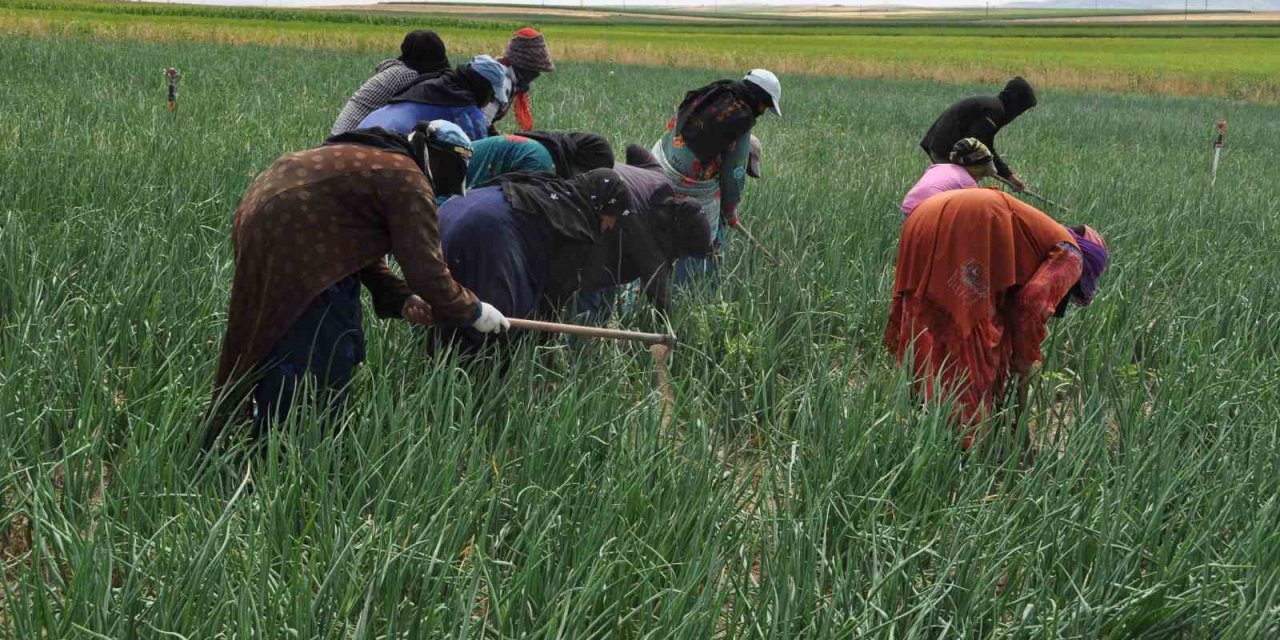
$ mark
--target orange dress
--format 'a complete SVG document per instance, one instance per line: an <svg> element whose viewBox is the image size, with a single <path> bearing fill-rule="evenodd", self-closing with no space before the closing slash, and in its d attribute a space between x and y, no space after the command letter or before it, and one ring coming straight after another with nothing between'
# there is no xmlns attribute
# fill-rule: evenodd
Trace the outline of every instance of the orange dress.
<svg viewBox="0 0 1280 640"><path fill-rule="evenodd" d="M935 195L917 207L904 225L898 253L894 295L884 342L900 363L912 356L917 392L924 400L956 396L960 422L967 428L983 420L1003 394L1010 372L1024 375L1041 356L1040 346L1047 332L1047 321L1079 279L1083 267L1078 246L1067 230L1045 214L1007 194L988 189L964 189Z"/></svg>

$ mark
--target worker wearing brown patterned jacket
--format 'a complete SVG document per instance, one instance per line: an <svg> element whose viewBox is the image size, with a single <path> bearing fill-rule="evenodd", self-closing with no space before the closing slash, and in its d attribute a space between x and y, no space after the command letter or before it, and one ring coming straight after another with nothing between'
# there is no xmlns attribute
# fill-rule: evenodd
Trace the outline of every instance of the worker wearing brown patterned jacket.
<svg viewBox="0 0 1280 640"><path fill-rule="evenodd" d="M210 438L216 437L227 417L242 408L252 409L257 432L289 414L298 385L310 376L331 411L341 406L354 369L364 358L360 287L369 288L378 317L399 317L415 323L469 326L483 333L505 332L509 325L500 312L454 281L442 257L435 193L460 193L471 143L451 122L422 123L408 138L378 129L358 130L330 138L323 147L282 156L253 182L236 211L232 235L236 266L226 329L215 386L215 409ZM384 257L390 252L405 275L403 280L389 269Z"/></svg>

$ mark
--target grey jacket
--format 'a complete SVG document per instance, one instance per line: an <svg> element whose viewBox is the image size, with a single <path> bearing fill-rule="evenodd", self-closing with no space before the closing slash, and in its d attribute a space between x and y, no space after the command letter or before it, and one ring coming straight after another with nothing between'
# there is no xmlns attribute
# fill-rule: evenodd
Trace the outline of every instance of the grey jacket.
<svg viewBox="0 0 1280 640"><path fill-rule="evenodd" d="M387 59L378 65L375 74L364 83L348 100L331 129L330 135L337 135L355 129L361 121L373 111L386 105L395 96L408 87L420 75L397 59Z"/></svg>

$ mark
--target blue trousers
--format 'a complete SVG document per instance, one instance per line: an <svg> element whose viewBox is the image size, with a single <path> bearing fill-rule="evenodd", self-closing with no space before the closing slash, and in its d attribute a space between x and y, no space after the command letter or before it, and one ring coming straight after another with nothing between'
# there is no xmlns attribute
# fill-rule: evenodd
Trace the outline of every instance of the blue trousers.
<svg viewBox="0 0 1280 640"><path fill-rule="evenodd" d="M266 367L253 393L255 405L255 427L260 433L266 428L285 419L291 411L303 378L309 378L317 393L317 400L333 414L346 402L348 386L357 366L364 361L366 352L362 323L359 276L353 274L324 290L307 308L270 352L265 361Z"/></svg>

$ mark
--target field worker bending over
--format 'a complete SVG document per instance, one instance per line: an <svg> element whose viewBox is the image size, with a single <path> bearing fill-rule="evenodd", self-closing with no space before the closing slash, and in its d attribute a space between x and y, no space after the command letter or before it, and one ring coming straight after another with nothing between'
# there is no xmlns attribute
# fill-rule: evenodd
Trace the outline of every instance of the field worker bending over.
<svg viewBox="0 0 1280 640"><path fill-rule="evenodd" d="M369 113L387 104L391 99L423 76L439 75L450 68L444 43L435 31L417 30L406 35L401 45L401 55L397 58L384 60L377 66L375 75L368 79L347 102L331 129L330 135L335 135L355 129Z"/></svg>
<svg viewBox="0 0 1280 640"><path fill-rule="evenodd" d="M534 132L517 135L497 135L478 141L473 145L474 153L468 166L467 187L474 188L485 185L508 173L542 173L567 178L598 168L611 168L614 163L613 150L607 140L596 134L581 132Z"/></svg>
<svg viewBox="0 0 1280 640"><path fill-rule="evenodd" d="M458 281L492 304L504 315L519 318L535 318L541 310L543 298L550 284L552 259L574 254L586 257L601 233L615 225L620 217L629 215L627 191L618 175L610 169L598 169L564 180L540 174L510 174L499 179L499 184L470 191L463 197L451 198L440 210L441 242L449 269ZM465 328L440 331L439 335L470 352L484 341L483 331Z"/></svg>
<svg viewBox="0 0 1280 640"><path fill-rule="evenodd" d="M305 376L313 377L330 409L337 409L345 399L347 383L365 354L360 297L361 285L369 289L378 317L405 319L415 323L465 326L482 333L502 332L509 326L503 315L455 281L443 261L434 193L461 191L468 143L457 127L442 120L417 127L408 138L381 130L359 130L331 138L320 148L283 155L253 182L236 211L232 232L235 272L214 397L223 410L241 407L246 395L252 395L257 432L289 414L296 388ZM392 273L383 257L391 252L405 274L404 281Z"/></svg>
<svg viewBox="0 0 1280 640"><path fill-rule="evenodd" d="M936 194L957 189L978 187L982 178L995 175L995 169L991 152L981 142L974 138L965 138L955 144L949 158L950 162L932 164L920 179L908 192L901 206L903 221L921 203Z"/></svg>
<svg viewBox="0 0 1280 640"><path fill-rule="evenodd" d="M422 120L446 120L458 125L472 142L487 137L489 125L485 110L493 103L505 104L509 99L512 84L506 67L492 57L482 55L476 57L469 63L434 76L423 76L390 100L388 104L372 112L360 122L359 128L381 128L406 135Z"/></svg>
<svg viewBox="0 0 1280 640"><path fill-rule="evenodd" d="M780 84L776 76L767 70L754 69L740 81L722 80L688 92L672 118L667 122L665 135L653 146L653 153L679 197L691 200L700 206L713 232L722 244L726 240L720 223L733 227L738 224L738 206L747 175L753 145L751 132L758 118L768 109L779 115ZM684 260L677 266L676 283L682 282L699 272L708 274L714 270L714 263L709 260Z"/></svg>
<svg viewBox="0 0 1280 640"><path fill-rule="evenodd" d="M494 123L505 117L509 109L513 112L520 131L530 131L535 127L530 102L531 85L541 74L555 72L555 66L543 34L534 29L526 27L518 30L513 34L503 56L497 59L508 68L513 85L513 94L511 100L504 105L500 105L492 114L486 113L490 118L490 136L499 135Z"/></svg>
<svg viewBox="0 0 1280 640"><path fill-rule="evenodd" d="M642 292L658 311L666 313L670 307L670 280L673 263L682 258L705 258L713 249L710 229L697 204L687 199L677 199L661 167L647 148L629 144L626 149L626 163L613 165L628 191L631 212L598 243L590 260L577 266L576 272L568 277L557 277L557 284L568 283L552 296L575 302L571 312L585 312L589 323L602 324L609 319L617 303L618 285L635 281L638 285L635 291ZM631 298L632 289L624 291Z"/></svg>
<svg viewBox="0 0 1280 640"><path fill-rule="evenodd" d="M912 356L917 392L923 401L958 394L958 418L965 428L964 447L971 445L975 427L1003 400L1009 375L1025 377L1039 359L1049 317L1064 315L1068 301L1087 307L1095 296L1099 278L1108 266L1108 250L1101 236L1088 226L1065 227L1031 206L994 189L960 189L933 196L917 207L905 222L899 246L892 304L884 342L900 363ZM933 388L939 379L944 388Z"/></svg>
<svg viewBox="0 0 1280 640"><path fill-rule="evenodd" d="M1031 85L1021 77L1014 77L997 96L975 96L963 99L950 106L935 122L919 144L934 164L946 163L954 146L962 138L975 138L984 144L992 153L997 174L1009 182L1018 191L1025 189L1025 185L1001 158L994 143L995 135L1017 117L1037 104L1037 98Z"/></svg>

